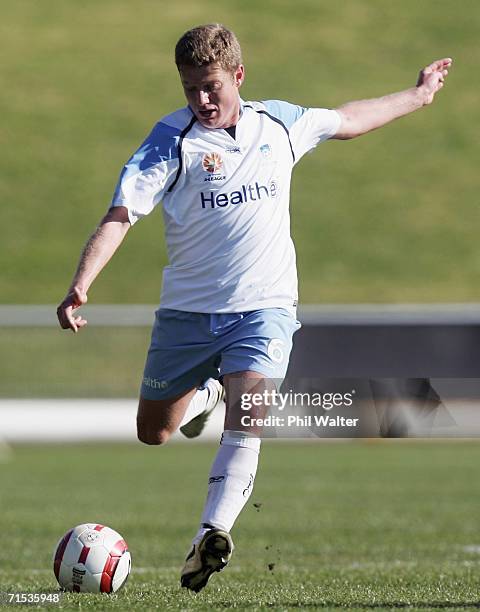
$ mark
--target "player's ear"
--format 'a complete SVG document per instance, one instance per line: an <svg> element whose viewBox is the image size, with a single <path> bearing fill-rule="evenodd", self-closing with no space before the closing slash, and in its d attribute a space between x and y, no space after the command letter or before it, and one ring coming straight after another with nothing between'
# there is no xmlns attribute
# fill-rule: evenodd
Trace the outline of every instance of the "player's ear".
<svg viewBox="0 0 480 612"><path fill-rule="evenodd" d="M236 69L234 73L234 79L235 85L239 88L242 84L244 80L245 76L245 69L243 64L240 64Z"/></svg>

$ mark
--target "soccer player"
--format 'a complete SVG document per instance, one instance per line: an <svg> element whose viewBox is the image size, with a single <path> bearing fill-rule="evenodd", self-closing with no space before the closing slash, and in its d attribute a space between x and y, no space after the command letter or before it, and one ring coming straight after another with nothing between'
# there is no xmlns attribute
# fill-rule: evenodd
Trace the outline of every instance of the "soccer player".
<svg viewBox="0 0 480 612"><path fill-rule="evenodd" d="M291 171L302 156L327 139L352 139L431 103L443 85L452 59L437 60L421 71L416 86L384 97L347 103L336 110L304 107L282 101L246 102L238 96L245 77L240 46L234 34L220 24L210 24L187 31L176 44L175 59L188 105L161 119L124 167L109 210L85 246L68 293L56 311L62 328L77 332L88 322L74 311L87 302L87 290L124 239L130 227L162 203L169 263L164 270L160 306L156 315L141 388L137 420L139 440L147 444L164 444L178 428L190 438L199 435L211 411L226 397L225 427L208 481L208 493L204 510L181 576L181 585L197 592L205 586L211 574L224 568L234 550L230 530L253 490L260 447L261 428L241 422L240 400L243 394L275 388L285 376L294 332L300 327L296 319L297 281L294 245L290 237L289 198ZM262 405L251 416L264 414Z"/></svg>

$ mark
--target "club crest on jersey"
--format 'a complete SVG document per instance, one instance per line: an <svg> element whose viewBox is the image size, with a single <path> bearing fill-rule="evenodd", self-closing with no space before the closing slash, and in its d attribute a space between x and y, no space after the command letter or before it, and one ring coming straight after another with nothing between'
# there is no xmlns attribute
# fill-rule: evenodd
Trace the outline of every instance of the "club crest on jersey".
<svg viewBox="0 0 480 612"><path fill-rule="evenodd" d="M268 143L261 146L260 147L260 151L264 157L270 157L272 153L272 151L270 146Z"/></svg>
<svg viewBox="0 0 480 612"><path fill-rule="evenodd" d="M204 170L212 174L217 172L223 167L223 162L221 157L218 153L212 152L214 153L208 153L204 155L202 163Z"/></svg>

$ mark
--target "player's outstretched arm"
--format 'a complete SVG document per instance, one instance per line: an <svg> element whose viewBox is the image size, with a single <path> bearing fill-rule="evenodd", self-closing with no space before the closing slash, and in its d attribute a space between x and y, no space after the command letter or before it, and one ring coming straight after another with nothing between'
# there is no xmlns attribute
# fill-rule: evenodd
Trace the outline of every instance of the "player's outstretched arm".
<svg viewBox="0 0 480 612"><path fill-rule="evenodd" d="M102 220L96 230L87 242L82 252L78 266L71 284L66 296L57 309L57 315L60 325L64 329L70 329L75 333L87 324L87 321L80 316L75 316L75 310L87 302L87 296L88 290L94 280L110 259L122 242L130 226L126 207L113 207Z"/></svg>
<svg viewBox="0 0 480 612"><path fill-rule="evenodd" d="M400 117L408 114L426 105L431 104L436 94L443 86L452 62L452 58L444 58L434 62L420 71L416 86L406 90L379 98L349 102L336 109L342 120L339 130L333 138L338 139L350 139L378 128Z"/></svg>

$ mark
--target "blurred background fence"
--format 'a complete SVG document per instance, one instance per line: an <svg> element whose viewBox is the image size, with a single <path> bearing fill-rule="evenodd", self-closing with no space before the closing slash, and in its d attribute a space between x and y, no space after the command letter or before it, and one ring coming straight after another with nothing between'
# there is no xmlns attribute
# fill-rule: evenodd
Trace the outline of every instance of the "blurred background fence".
<svg viewBox="0 0 480 612"><path fill-rule="evenodd" d="M369 415L364 427L350 434L370 437L380 435L395 436L414 435L475 436L480 434L480 412L477 408L480 391L478 372L480 360L480 310L475 304L432 306L417 305L391 306L301 306L298 314L303 326L296 336L284 389L310 392L325 389L340 391L354 387L363 410ZM83 309L89 325L77 335L58 329L54 306L12 305L0 307L1 370L0 379L0 432L10 440L135 440L136 403L155 305L93 305ZM443 412L438 414L434 432L432 419L416 424L410 418L421 413L427 404L436 409L441 402ZM223 414L218 412L209 425L206 439L216 438L221 430ZM390 411L388 423L380 427L379 411ZM359 416L358 404L348 415ZM432 404L432 389L440 400ZM329 435L346 435L337 431Z"/></svg>

